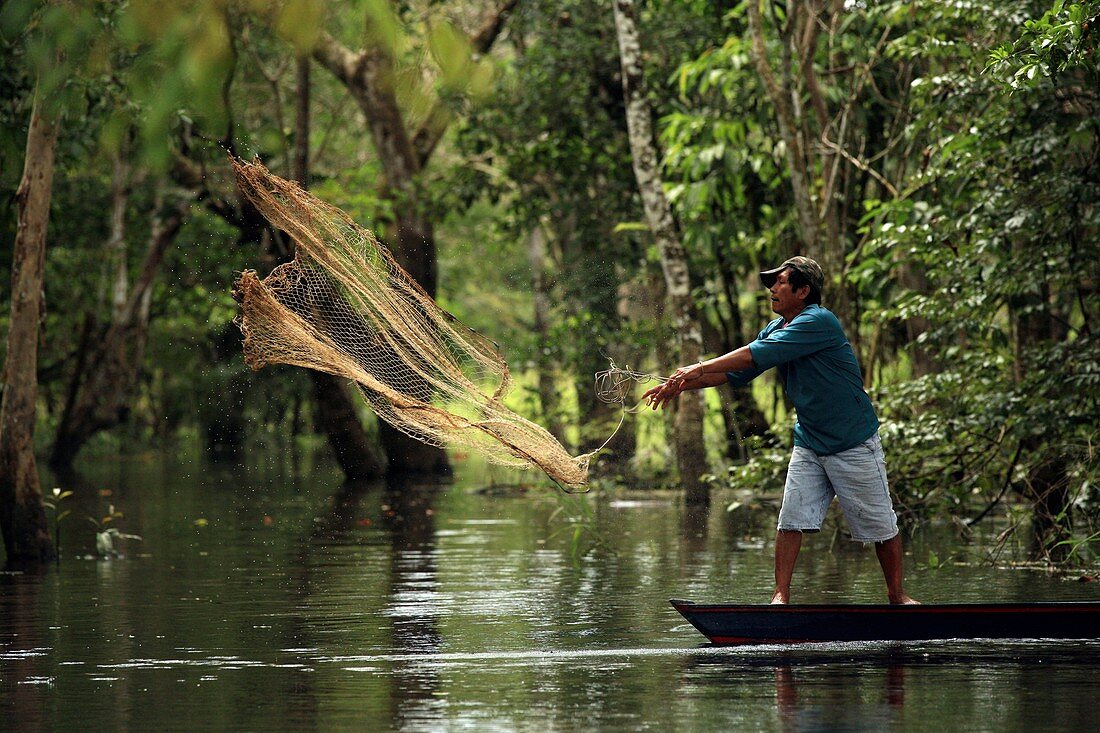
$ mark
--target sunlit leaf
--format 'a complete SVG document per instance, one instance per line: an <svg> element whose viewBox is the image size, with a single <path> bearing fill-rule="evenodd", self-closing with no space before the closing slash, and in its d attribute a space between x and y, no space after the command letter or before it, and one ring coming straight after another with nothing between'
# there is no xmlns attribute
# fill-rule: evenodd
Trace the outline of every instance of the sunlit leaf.
<svg viewBox="0 0 1100 733"><path fill-rule="evenodd" d="M298 55L306 55L313 49L321 33L324 14L324 3L319 0L286 0L279 9L275 25L277 33L291 44Z"/></svg>
<svg viewBox="0 0 1100 733"><path fill-rule="evenodd" d="M457 30L449 22L437 20L430 25L428 39L430 51L441 71L443 86L456 91L464 89L470 79L473 68L473 50L464 34Z"/></svg>

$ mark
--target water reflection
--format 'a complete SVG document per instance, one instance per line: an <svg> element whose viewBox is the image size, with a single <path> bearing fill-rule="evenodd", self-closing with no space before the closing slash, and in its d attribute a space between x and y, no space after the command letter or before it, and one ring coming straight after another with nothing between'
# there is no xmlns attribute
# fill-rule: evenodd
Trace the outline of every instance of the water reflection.
<svg viewBox="0 0 1100 733"><path fill-rule="evenodd" d="M310 540L304 546L305 556L296 564L302 574L298 584L303 595L312 598L306 607L313 611L299 622L301 634L292 640L293 648L314 653L310 689L317 679L314 668L357 659L366 663L358 668L370 676L363 689L367 708L384 713L386 729L416 728L416 721L439 719L439 672L434 665L411 662L440 653L443 643L437 619L444 612L438 601L436 505L442 487L409 478L384 482L346 483L335 493L329 513L317 518ZM385 643L371 635L357 644L350 639L335 646L344 655L332 656L333 636L350 635L357 616L341 593L359 585L354 592L368 602L357 609L367 628L386 632ZM392 653L388 655L346 653L381 647ZM318 637L319 623L336 625ZM381 579L384 586L369 587Z"/></svg>
<svg viewBox="0 0 1100 733"><path fill-rule="evenodd" d="M688 505L683 508L680 530L683 545L686 555L686 559L691 560L697 559L700 553L705 553L707 549L708 530L710 518L709 507L694 505Z"/></svg>
<svg viewBox="0 0 1100 733"><path fill-rule="evenodd" d="M813 668L807 671L787 662L775 667L776 699L777 714L783 731L791 733L810 733L818 731L857 730L892 730L902 719L901 712L905 699L905 668L898 664L889 664L883 669L873 669L862 673L859 680L846 679L854 676L832 669ZM815 695L815 687L821 687L821 674L830 675L827 692Z"/></svg>
<svg viewBox="0 0 1100 733"><path fill-rule="evenodd" d="M437 602L438 586L436 556L435 505L439 487L408 478L390 480L382 497L382 515L391 540L389 597L390 607L385 614L391 619L393 648L398 654L431 655L441 652L442 640L436 620L440 612ZM437 695L440 685L439 675L434 666L425 667L414 663L395 667L390 698L392 706L392 722L395 729L406 729L408 722L438 719L442 702Z"/></svg>
<svg viewBox="0 0 1100 733"><path fill-rule="evenodd" d="M38 720L54 691L57 678L50 672L49 647L28 644L24 641L37 638L38 621L35 612L39 604L39 583L12 582L17 577L6 573L0 576L0 614L5 620L0 627L0 699L2 699L2 717L22 725ZM44 574L43 569L28 569L29 573Z"/></svg>
<svg viewBox="0 0 1100 733"><path fill-rule="evenodd" d="M917 643L816 643L792 646L774 645L723 647L705 645L685 661L676 688L707 700L725 699L736 729L778 730L802 733L829 731L960 729L1094 731L1093 712L1084 692L1100 688L1095 672L1100 661L1100 642L1051 642L1019 641L997 642L945 641ZM762 686L770 686L769 705L752 704L751 695L762 701Z"/></svg>
<svg viewBox="0 0 1100 733"><path fill-rule="evenodd" d="M666 604L669 597L754 601L771 591L773 510L725 512L720 499L709 514L685 512L677 497L656 494L591 497L591 530L601 537L587 552L574 553L570 526L551 491L489 496L458 486L439 487L411 482L342 486L335 472L296 475L284 460L255 458L255 467L214 467L161 457L92 467L80 486L70 542L60 568L41 575L0 576L0 730L19 722L28 729L137 728L157 729L286 727L307 730L685 730L962 729L979 717L996 730L1036 727L1088 730L1092 715L1079 702L1100 697L1100 645L818 645L807 648L712 648ZM990 595L1005 599L1085 599L1100 588L978 566L913 572L914 591L961 600ZM822 537L800 566L804 601L867 602L880 599L881 577L872 554L852 552ZM76 527L107 501L126 510L126 529L146 537L129 557L111 561L84 560Z"/></svg>

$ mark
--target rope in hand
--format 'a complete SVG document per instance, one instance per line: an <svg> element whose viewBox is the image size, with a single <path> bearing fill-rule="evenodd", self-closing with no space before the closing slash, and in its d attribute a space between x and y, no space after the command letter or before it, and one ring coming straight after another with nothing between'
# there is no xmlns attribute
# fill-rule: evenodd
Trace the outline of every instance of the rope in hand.
<svg viewBox="0 0 1100 733"><path fill-rule="evenodd" d="M665 382L668 378L617 367L613 359L609 358L609 369L595 373L595 380L596 395L599 400L608 404L622 404L624 412L638 412L637 402L633 407L627 407L626 402L635 383L644 383L650 381L658 381Z"/></svg>
<svg viewBox="0 0 1100 733"><path fill-rule="evenodd" d="M595 373L595 390L597 399L607 404L619 404L623 407L619 423L609 438L598 448L592 451L590 455L597 453L605 448L615 436L624 423L627 414L639 412L638 399L630 408L626 405L635 383L643 383L651 381L657 381L666 382L668 378L646 373L637 372L627 368L619 368L615 363L612 358L608 357L609 369Z"/></svg>

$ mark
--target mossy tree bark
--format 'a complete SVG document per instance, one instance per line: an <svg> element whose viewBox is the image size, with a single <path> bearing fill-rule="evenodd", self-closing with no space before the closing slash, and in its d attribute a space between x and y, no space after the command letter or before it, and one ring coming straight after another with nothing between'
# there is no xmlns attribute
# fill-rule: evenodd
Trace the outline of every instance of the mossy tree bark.
<svg viewBox="0 0 1100 733"><path fill-rule="evenodd" d="M18 222L12 266L11 316L4 369L4 386L0 409L0 522L8 563L14 565L47 561L55 558L55 548L50 537L33 448L37 393L37 369L39 326L44 314L43 273L58 123L43 112L41 100L36 93L29 124L23 174L17 193Z"/></svg>
<svg viewBox="0 0 1100 733"><path fill-rule="evenodd" d="M651 123L652 111L646 97L641 50L636 27L633 0L614 0L613 5L622 65L624 95L634 170L648 223L659 249L671 316L681 363L689 364L699 362L702 355L702 337L691 292L687 257L678 236L670 207L664 192L658 165L658 156ZM701 478L707 469L703 433L704 397L699 390L680 395L675 416L674 444L680 480L685 490L685 500L690 505L709 505L709 488Z"/></svg>

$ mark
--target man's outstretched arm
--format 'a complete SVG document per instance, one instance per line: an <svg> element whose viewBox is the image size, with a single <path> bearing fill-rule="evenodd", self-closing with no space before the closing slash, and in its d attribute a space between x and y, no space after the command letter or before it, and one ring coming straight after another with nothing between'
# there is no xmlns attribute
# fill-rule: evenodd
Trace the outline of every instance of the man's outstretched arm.
<svg viewBox="0 0 1100 733"><path fill-rule="evenodd" d="M666 405L683 391L719 386L727 381L726 372L739 372L754 368L753 358L747 345L721 356L691 365L680 367L662 384L647 391L643 396L654 409Z"/></svg>

